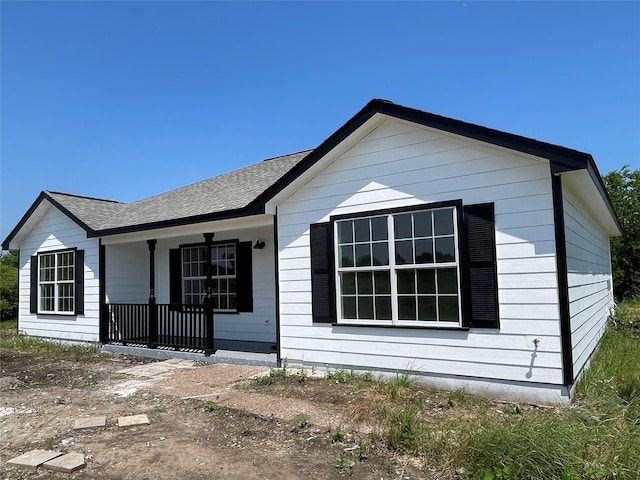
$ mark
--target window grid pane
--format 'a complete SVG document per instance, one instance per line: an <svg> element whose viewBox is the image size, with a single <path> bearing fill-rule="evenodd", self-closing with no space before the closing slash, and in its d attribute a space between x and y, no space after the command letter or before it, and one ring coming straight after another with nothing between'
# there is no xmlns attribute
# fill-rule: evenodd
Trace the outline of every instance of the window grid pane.
<svg viewBox="0 0 640 480"><path fill-rule="evenodd" d="M215 310L233 310L237 309L236 296L236 249L235 244L219 244L211 247L212 299ZM183 300L185 304L194 305L202 305L206 294L206 247L202 246L195 247L184 247L182 251L183 269Z"/></svg>
<svg viewBox="0 0 640 480"><path fill-rule="evenodd" d="M60 252L47 254L40 254L38 257L39 266L38 291L39 296L38 307L40 312L69 313L74 313L75 309L74 283L75 277L75 251Z"/></svg>
<svg viewBox="0 0 640 480"><path fill-rule="evenodd" d="M437 209L337 221L338 276L341 316L343 320L376 320L438 322L459 322L459 302L455 221L455 207ZM392 273L396 298L393 300L390 285ZM392 302L396 303L397 319L392 318ZM389 262L389 249L394 254L393 262Z"/></svg>

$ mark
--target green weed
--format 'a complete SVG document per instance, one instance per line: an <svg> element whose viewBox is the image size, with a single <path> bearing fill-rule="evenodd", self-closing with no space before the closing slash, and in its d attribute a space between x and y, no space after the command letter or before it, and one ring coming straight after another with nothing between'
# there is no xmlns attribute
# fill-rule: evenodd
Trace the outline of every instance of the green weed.
<svg viewBox="0 0 640 480"><path fill-rule="evenodd" d="M275 369L271 367L267 375L258 376L254 378L255 383L261 386L265 386L272 385L277 379L282 378L286 378L287 374L286 365L285 368Z"/></svg>
<svg viewBox="0 0 640 480"><path fill-rule="evenodd" d="M394 399L401 395L405 391L413 386L413 382L408 372L404 372L402 373L398 373L390 380L385 384L392 399Z"/></svg>
<svg viewBox="0 0 640 480"><path fill-rule="evenodd" d="M327 372L326 379L335 381L335 383L346 383L355 378L356 376L353 370L349 372L343 369L339 369L332 372Z"/></svg>
<svg viewBox="0 0 640 480"><path fill-rule="evenodd" d="M291 431L296 433L310 425L310 416L305 413L298 414L292 419L291 424L292 426Z"/></svg>
<svg viewBox="0 0 640 480"><path fill-rule="evenodd" d="M330 429L329 436L332 443L336 443L342 441L345 437L346 433L342 427L343 426L337 426Z"/></svg>

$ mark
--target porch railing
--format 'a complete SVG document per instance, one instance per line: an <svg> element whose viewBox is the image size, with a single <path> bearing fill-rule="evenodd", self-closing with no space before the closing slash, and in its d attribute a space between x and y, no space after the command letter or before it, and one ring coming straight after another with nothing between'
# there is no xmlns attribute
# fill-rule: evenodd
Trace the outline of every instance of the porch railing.
<svg viewBox="0 0 640 480"><path fill-rule="evenodd" d="M207 345L213 346L213 338L207 339L208 334L213 336L213 328L207 328L205 311L202 306L171 304L106 304L106 312L108 323L108 331L105 340L109 343L118 343L123 345L142 346L153 348L169 348L196 351L202 351L206 354L213 353Z"/></svg>

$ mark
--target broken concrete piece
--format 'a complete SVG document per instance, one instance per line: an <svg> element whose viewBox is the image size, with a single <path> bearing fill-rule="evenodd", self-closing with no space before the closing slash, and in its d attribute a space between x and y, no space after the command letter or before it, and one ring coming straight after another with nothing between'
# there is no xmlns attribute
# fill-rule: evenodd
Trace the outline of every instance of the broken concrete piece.
<svg viewBox="0 0 640 480"><path fill-rule="evenodd" d="M140 425L151 424L146 414L137 415L122 417L118 417L118 426L120 427Z"/></svg>
<svg viewBox="0 0 640 480"><path fill-rule="evenodd" d="M26 467L35 469L44 463L62 455L62 452L57 452L45 450L32 450L12 459L8 460L7 464L19 467Z"/></svg>
<svg viewBox="0 0 640 480"><path fill-rule="evenodd" d="M93 417L83 418L75 420L73 429L76 430L88 428L105 427L106 423L106 416L97 416Z"/></svg>
<svg viewBox="0 0 640 480"><path fill-rule="evenodd" d="M58 457L43 464L43 467L49 470L66 473L71 473L85 466L85 462L84 455L80 453L70 453Z"/></svg>

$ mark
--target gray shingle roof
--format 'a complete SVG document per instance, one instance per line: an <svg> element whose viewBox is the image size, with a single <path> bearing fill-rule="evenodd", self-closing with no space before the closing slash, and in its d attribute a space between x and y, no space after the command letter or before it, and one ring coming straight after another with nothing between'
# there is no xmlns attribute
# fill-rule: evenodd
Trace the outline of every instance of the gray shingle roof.
<svg viewBox="0 0 640 480"><path fill-rule="evenodd" d="M45 192L51 199L95 232L118 229L141 227L151 224L159 224L196 217L203 217L241 210L247 207L302 160L312 150L309 150L270 159L167 192L129 203L86 197L56 192Z"/></svg>

